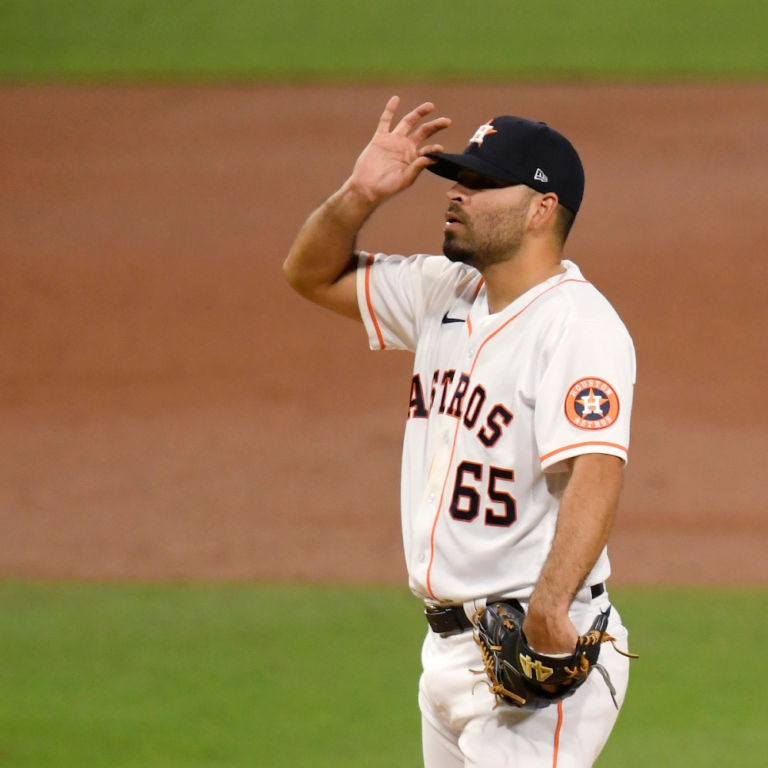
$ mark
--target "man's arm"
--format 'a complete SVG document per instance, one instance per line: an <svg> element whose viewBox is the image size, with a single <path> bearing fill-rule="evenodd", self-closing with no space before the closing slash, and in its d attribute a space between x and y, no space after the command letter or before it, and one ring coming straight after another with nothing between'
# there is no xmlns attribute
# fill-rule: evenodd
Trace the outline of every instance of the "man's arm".
<svg viewBox="0 0 768 768"><path fill-rule="evenodd" d="M622 483L622 460L614 456L599 454L585 454L575 458L571 477L561 502L553 544L531 599L523 629L530 645L539 653L572 653L577 643L578 632L567 614L573 599L592 569L607 542L615 515Z"/></svg>
<svg viewBox="0 0 768 768"><path fill-rule="evenodd" d="M449 118L438 118L416 127L417 123L435 108L431 103L422 104L403 118L394 129L390 130L391 122L399 102L398 97L392 97L385 108L374 136L357 161L350 177L341 188L313 213L301 229L283 266L286 279L296 291L313 302L353 319L361 320L356 293L354 248L357 234L373 211L387 199L411 186L423 169L434 162L423 155L429 152L443 151L442 146L435 144L419 148L421 143L450 124Z"/></svg>

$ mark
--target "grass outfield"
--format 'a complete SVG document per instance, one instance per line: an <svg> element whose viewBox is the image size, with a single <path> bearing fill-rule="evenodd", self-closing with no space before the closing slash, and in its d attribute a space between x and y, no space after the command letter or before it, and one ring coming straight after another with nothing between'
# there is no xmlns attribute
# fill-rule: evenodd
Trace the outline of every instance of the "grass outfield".
<svg viewBox="0 0 768 768"><path fill-rule="evenodd" d="M677 76L752 78L768 75L768 3L762 0L549 0L543 4L512 0L443 0L438 5L405 0L142 0L3 0L0 4L0 78L7 80L108 79L112 78L279 79L333 78L370 79L442 77L499 78L627 77L653 78Z"/></svg>
<svg viewBox="0 0 768 768"><path fill-rule="evenodd" d="M211 768L308 766L407 768L420 765L419 722L415 694L424 624L416 601L402 590L232 585L125 585L0 582L3 629L0 638L0 761L5 766ZM654 766L764 766L768 745L762 682L768 670L763 644L768 633L768 591L641 590L635 589L612 592L632 632L632 648L643 656L634 664L630 694L599 768L636 768Z"/></svg>

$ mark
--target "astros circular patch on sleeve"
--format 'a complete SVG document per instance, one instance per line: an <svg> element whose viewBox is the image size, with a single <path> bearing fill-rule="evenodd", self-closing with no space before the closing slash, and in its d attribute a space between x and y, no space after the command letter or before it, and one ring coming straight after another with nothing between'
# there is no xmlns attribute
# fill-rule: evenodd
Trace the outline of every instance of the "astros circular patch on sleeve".
<svg viewBox="0 0 768 768"><path fill-rule="evenodd" d="M585 378L577 381L570 387L565 400L565 414L569 421L576 427L586 430L598 430L606 428L615 423L619 413L619 399L612 386L603 380L596 378Z"/></svg>

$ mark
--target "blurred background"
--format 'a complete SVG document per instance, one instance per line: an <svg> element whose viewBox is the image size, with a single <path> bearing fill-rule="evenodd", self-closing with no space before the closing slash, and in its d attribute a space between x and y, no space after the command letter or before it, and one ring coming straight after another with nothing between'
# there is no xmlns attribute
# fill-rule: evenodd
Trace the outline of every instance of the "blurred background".
<svg viewBox="0 0 768 768"><path fill-rule="evenodd" d="M751 680L734 680L738 657L762 668L768 624L768 413L761 407L768 370L768 261L768 5L756 0L658 0L440 3L205 0L1 0L0 5L0 617L0 766L419 766L420 754L416 684L424 619L405 586L398 508L399 459L411 361L405 353L370 354L361 327L306 304L283 283L280 266L297 230L310 211L343 182L393 92L408 107L429 99L454 122L442 139L448 151L460 151L479 124L503 112L544 120L572 138L587 167L587 193L566 252L618 310L636 341L638 378L626 488L611 545L613 593L640 655L625 709L599 767L764 765L768 723ZM415 187L380 210L362 233L360 246L389 253L440 252L446 182L425 173Z"/></svg>

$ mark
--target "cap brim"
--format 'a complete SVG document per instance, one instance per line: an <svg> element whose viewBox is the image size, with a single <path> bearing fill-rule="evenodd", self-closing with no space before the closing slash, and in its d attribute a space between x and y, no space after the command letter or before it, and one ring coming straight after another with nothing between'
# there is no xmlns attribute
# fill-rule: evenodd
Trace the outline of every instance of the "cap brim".
<svg viewBox="0 0 768 768"><path fill-rule="evenodd" d="M491 178L515 184L525 184L519 178L478 157L468 154L428 153L424 156L438 161L426 167L430 172L453 181L458 181L459 171L463 168L471 170Z"/></svg>

